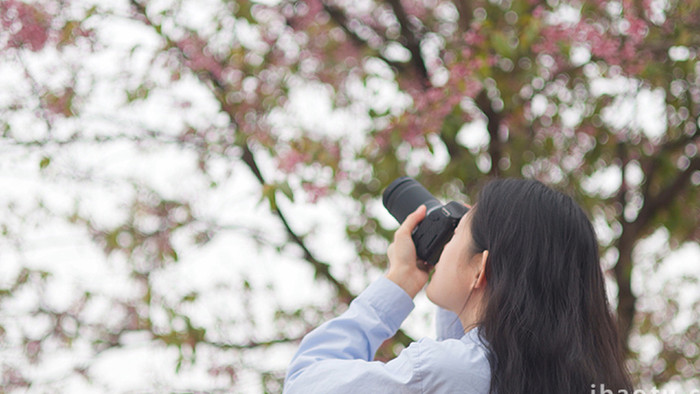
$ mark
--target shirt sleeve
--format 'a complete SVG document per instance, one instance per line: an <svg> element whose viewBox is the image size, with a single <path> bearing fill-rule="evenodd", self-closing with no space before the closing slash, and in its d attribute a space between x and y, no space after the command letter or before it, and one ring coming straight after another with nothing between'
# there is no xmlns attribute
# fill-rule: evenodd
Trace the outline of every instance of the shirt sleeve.
<svg viewBox="0 0 700 394"><path fill-rule="evenodd" d="M395 392L411 392L411 385L419 384L416 374L416 365L420 356L417 346L412 345L402 351L399 356L387 363L372 361L377 350L382 343L394 335L402 323L414 307L411 297L395 283L384 276L373 283L352 302L345 313L323 324L305 336L289 366L285 381L284 393L334 392L377 392L377 390Z"/></svg>
<svg viewBox="0 0 700 394"><path fill-rule="evenodd" d="M464 329L458 315L445 309L438 307L436 315L436 335L438 342L447 339L459 339L465 335Z"/></svg>

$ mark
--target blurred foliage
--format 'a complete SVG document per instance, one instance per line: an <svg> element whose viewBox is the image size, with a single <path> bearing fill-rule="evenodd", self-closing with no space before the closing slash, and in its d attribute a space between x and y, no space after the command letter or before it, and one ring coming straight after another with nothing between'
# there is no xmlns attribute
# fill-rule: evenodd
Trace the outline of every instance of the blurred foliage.
<svg viewBox="0 0 700 394"><path fill-rule="evenodd" d="M375 211L382 189L398 176L413 175L438 197L473 203L481 185L494 176L537 178L574 196L590 214L600 234L602 262L617 290L615 301L620 332L626 344L632 372L640 386L698 385L698 300L685 307L686 323L673 323L681 294L672 290L697 282L697 278L670 279L658 294L646 294L633 280L635 270L648 276L663 269L665 255L657 256L653 268L638 268L650 258L635 252L640 242L661 231L667 252L700 240L700 166L698 124L700 117L700 1L563 1L496 0L467 2L442 0L366 2L340 0L218 1L207 2L134 0L109 6L74 0L1 1L0 55L21 81L0 100L1 148L31 160L48 181L60 173L61 153L69 147L128 143L136 149L173 146L195 165L212 194L236 174L231 168L245 168L257 183L258 198L268 206L267 215L284 233L283 240L262 229L219 222L195 209L198 196L160 194L155 186L128 178L132 190L117 222L102 223L78 200L72 212L53 212L44 204L33 207L84 229L109 259L126 262L135 291L128 297L116 298L84 292L62 311L38 302L30 317L52 321L40 335L4 316L0 322L0 339L12 337L10 348L23 354L22 361L3 361L2 390L25 389L33 384L21 366L39 362L46 349L72 349L78 337L90 344L94 360L104 350L123 347L127 335L144 332L150 342L178 349L177 369L204 367L219 387L238 387L240 371L257 372L263 392L279 392L284 373L253 361L259 351L296 342L304 333L342 310L355 295L354 289L387 264L382 253L392 232ZM273 286L244 279L221 290L243 311L237 318L221 317L208 327L190 318L191 310L208 302L195 291L174 299L153 284L170 267L179 263L183 245L207 245L228 231L241 232L261 248L293 255L310 267L317 284L334 296L325 302L293 308L277 305L274 317L275 334L261 336L255 299L276 300ZM347 222L345 236L360 260L341 263L322 260L312 242L319 234L297 230L289 206L335 201ZM117 43L101 25L126 22L142 39L111 67L96 71L88 66ZM23 286L39 291L52 275L26 267L0 286L2 303L20 296ZM162 115L185 120L164 130L133 121L125 113L158 107ZM1 222L4 243L22 251L21 222ZM413 339L402 330L382 347L378 358L387 359ZM106 321L86 320L84 311L97 302L110 306L112 317ZM68 178L84 186L107 182L93 172L72 171ZM94 112L105 96L117 103L113 114ZM198 100L210 100L216 112L197 117ZM90 382L89 362L68 370ZM4 209L22 217L10 202ZM18 114L30 114L31 128ZM100 82L110 79L107 95ZM649 356L648 343L658 344ZM303 88L314 92L295 96Z"/></svg>

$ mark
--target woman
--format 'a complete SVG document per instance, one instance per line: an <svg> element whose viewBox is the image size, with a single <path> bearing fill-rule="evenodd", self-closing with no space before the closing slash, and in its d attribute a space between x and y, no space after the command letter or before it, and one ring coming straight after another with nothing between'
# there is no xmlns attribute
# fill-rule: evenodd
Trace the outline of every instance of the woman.
<svg viewBox="0 0 700 394"><path fill-rule="evenodd" d="M405 219L388 250L389 271L353 301L346 312L308 333L288 369L284 392L414 393L591 393L592 388L602 387L615 393L633 393L625 369L614 322L609 310L594 231L584 212L571 198L536 181L508 179L490 182L482 191L477 204L461 220L451 241L445 246L426 290L428 298L438 306L438 340L425 338L413 343L388 363L371 361L382 342L394 335L413 307L412 299L428 283L428 273L418 268L410 231L425 217L425 207L421 207Z"/></svg>

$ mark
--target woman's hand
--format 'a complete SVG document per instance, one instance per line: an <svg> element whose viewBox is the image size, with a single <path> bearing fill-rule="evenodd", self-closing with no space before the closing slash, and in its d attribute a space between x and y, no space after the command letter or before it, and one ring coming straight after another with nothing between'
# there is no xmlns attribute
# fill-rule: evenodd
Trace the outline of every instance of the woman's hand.
<svg viewBox="0 0 700 394"><path fill-rule="evenodd" d="M424 262L418 260L414 244L411 235L414 228L424 219L426 212L426 207L422 204L418 209L406 217L404 221L394 234L394 241L389 245L387 253L389 261L389 268L386 277L398 285L408 293L413 298L424 287L428 280L428 265Z"/></svg>

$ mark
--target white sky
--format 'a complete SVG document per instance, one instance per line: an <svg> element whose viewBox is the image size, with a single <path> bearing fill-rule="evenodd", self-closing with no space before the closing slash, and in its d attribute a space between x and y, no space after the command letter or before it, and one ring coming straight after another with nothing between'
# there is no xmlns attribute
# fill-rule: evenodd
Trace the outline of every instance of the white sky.
<svg viewBox="0 0 700 394"><path fill-rule="evenodd" d="M0 139L0 207L15 202L14 212L2 212L2 218L20 231L26 248L16 252L5 239L0 239L0 284L6 286L23 266L48 270L54 276L43 294L20 294L3 304L0 320L18 319L23 326L40 328L49 323L30 319L22 314L41 297L53 307L61 309L85 289L106 297L123 297L135 291L125 260L117 256L107 258L83 230L34 211L40 197L53 211L70 212L79 198L83 210L102 224L116 223L125 216L123 204L135 192L118 179L140 180L165 197L193 199L197 212L235 224L253 223L277 241L285 237L278 222L259 201L259 186L242 164L230 169L225 161L213 162L212 172L221 185L211 190L198 173L193 156L175 147L136 148L131 144L48 148L48 152L23 153ZM154 279L154 289L172 298L195 290L202 294L201 308L191 311L194 323L211 324L219 317L237 314L235 301L222 298L216 287L220 282L237 283L243 274L256 285L274 282L278 300L291 306L321 300L329 294L328 286L310 280L314 273L292 248L281 254L257 248L247 236L233 232L222 235L204 247L194 247L183 239L179 262L158 273ZM124 19L99 19L98 31L111 50L84 62L97 79L95 100L85 106L86 129L129 132L132 124L144 125L165 132L178 130L182 121L197 125L210 123L217 109L210 96L193 80L185 79L170 90L158 92L146 104L119 109L121 98L109 81L124 65L123 52L137 42L143 46L144 55L157 44L152 35L139 26ZM201 370L175 375L173 368L177 350L154 345L137 334L127 337L125 347L105 352L92 361L88 347L52 354L38 366L27 366L27 372L40 382L27 392L42 392L46 386L73 393L101 391L111 392L210 387L213 378ZM345 219L354 206L340 196L312 205L299 198L293 205L282 197L278 198L292 225L299 233L314 230L307 242L320 259L331 262L339 277L346 277L356 258L344 235ZM290 93L294 104L273 116L273 122L290 122L327 133L349 136L351 144L363 144L358 132L367 129L369 121L345 111L333 111L327 101L328 93L313 85L300 85ZM661 271L654 268L653 259L663 248L666 238L657 232L635 251L641 263L634 276L636 293L656 292L660 283L681 274L700 276L700 247L688 244L667 257ZM655 121L662 98L657 92L642 91L620 104L624 112L650 136L658 136L666 125ZM384 105L396 112L410 103L403 98L394 101L396 86L378 77L354 93L358 98L371 91L363 105ZM403 326L414 337L433 336L432 307L422 292L416 299L416 309ZM16 85L18 68L11 64L0 64L0 103L5 104L17 93L28 95L26 87ZM474 152L489 144L484 122L476 121L459 132L458 141ZM251 356L250 363L283 369L295 348L288 346ZM67 76L55 73L42 56L53 56L49 53L26 59L39 79L58 82ZM89 370L95 385L87 385L80 376L60 381L72 359L92 363ZM591 189L610 194L620 173L613 171L599 173L591 181ZM18 115L14 121L28 138L45 132L32 115ZM439 144L435 155L415 153L416 162L429 162L437 169L446 163L446 152ZM245 393L261 393L257 374L242 371L241 386ZM206 7L198 3L188 14L193 25L206 23ZM162 112L178 99L188 99L195 107L183 113ZM260 154L261 166L269 178L281 178L270 158ZM145 72L148 57L137 54L129 63L130 72ZM87 312L88 319L111 319L108 303ZM72 179L76 171L95 174L99 182L92 185ZM371 209L385 224L394 221L377 200ZM15 359L17 350L0 347L0 364ZM51 153L52 162L42 175L38 165L43 153ZM365 283L357 276L350 283L352 290L359 293ZM616 88L616 81L601 81L600 92ZM258 300L262 317L271 306L266 300ZM67 132L77 125L67 120L57 132ZM231 339L245 339L247 332L234 332ZM121 10L126 2L103 2ZM694 288L680 289L692 299ZM17 219L26 213L30 219L25 223ZM687 317L680 316L678 325L687 324ZM644 280L653 272L655 280ZM80 58L81 53L68 54Z"/></svg>

